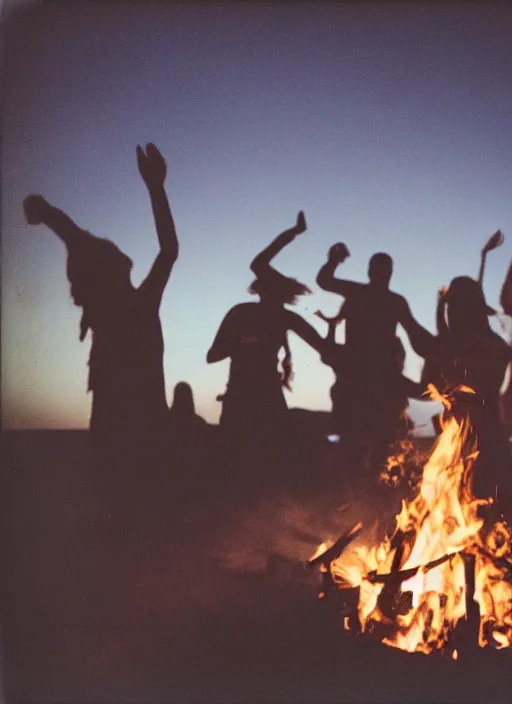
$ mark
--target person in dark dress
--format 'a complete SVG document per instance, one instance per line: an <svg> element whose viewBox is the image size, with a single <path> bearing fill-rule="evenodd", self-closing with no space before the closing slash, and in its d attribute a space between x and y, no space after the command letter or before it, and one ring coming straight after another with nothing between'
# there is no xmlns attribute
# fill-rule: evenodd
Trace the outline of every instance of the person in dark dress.
<svg viewBox="0 0 512 704"><path fill-rule="evenodd" d="M164 186L166 171L166 161L154 145L148 144L145 151L137 146L138 169L150 195L160 249L146 278L137 289L130 280L132 260L111 241L97 237L79 227L63 212L50 204L40 195L27 196L23 204L28 224L45 224L63 241L67 250L67 273L73 302L82 309L80 341L91 331L88 389L93 393L90 427L95 446L103 456L127 460L133 453L146 455L161 439L165 429L168 410L165 392L163 364L164 347L159 311L163 293L178 255L178 241Z"/></svg>
<svg viewBox="0 0 512 704"><path fill-rule="evenodd" d="M492 331L488 318L489 312L480 283L469 277L462 276L453 279L448 289L440 294L438 306L438 317L442 319L441 331L436 341L434 352L428 359L423 370L422 381L423 385L432 384L444 395L453 395L455 400L451 409L444 412L441 421L441 425L452 415L461 418L468 415L471 427L468 443L475 443L479 453L475 463L472 488L474 495L482 499L493 498L501 509L510 511L511 491L511 460L507 437L500 415L500 391L507 367L512 360L512 349L499 335Z"/></svg>
<svg viewBox="0 0 512 704"><path fill-rule="evenodd" d="M297 314L287 309L286 305L294 304L299 296L310 292L308 288L294 279L283 276L270 265L270 261L287 245L306 229L304 214L300 212L295 226L283 232L252 261L251 268L257 277L250 287L250 292L259 296L259 302L238 304L228 312L221 324L207 356L207 363L214 363L227 358L231 360L227 389L222 398L223 405L219 428L229 444L247 448L251 454L273 449L287 441L289 429L288 410L283 390L289 388L293 374L288 334L291 330L321 353L324 342L316 330ZM278 361L281 350L284 354L279 370Z"/></svg>

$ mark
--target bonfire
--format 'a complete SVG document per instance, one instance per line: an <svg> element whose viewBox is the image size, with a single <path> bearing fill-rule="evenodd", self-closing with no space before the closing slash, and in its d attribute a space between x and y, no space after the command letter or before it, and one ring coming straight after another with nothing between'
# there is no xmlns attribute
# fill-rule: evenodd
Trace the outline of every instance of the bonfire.
<svg viewBox="0 0 512 704"><path fill-rule="evenodd" d="M393 529L380 544L366 545L361 539L362 524L358 524L338 540L322 543L309 561L309 566L319 566L323 577L320 597L334 596L346 630L359 634L371 635L386 644L409 652L440 653L456 659L469 648L482 647L500 649L512 646L512 531L503 519L492 517L492 499L476 499L472 492L472 473L478 450L472 437L469 417L458 418L454 413L443 425L443 429L423 467L414 493L402 502L401 510L395 518ZM397 457L389 459L389 467L396 471ZM445 397L441 401L449 408L450 400Z"/></svg>

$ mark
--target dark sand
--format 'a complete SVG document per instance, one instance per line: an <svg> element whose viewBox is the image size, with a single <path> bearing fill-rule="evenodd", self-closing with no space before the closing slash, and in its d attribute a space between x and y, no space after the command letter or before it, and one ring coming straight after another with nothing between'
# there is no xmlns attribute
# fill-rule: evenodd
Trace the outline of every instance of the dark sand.
<svg viewBox="0 0 512 704"><path fill-rule="evenodd" d="M100 481L93 479L87 449L87 433L71 431L3 432L3 622L4 682L8 701L27 702L266 702L512 702L512 652L479 650L457 663L441 657L405 654L369 639L345 634L330 603L316 599L320 576L303 565L318 543L350 526L365 509L355 502L340 514L334 510L343 502L343 491L335 492L338 479L326 470L325 451L313 453L308 467L238 483L208 455L169 470L166 477L154 477L152 492L144 491L130 507L108 503Z"/></svg>

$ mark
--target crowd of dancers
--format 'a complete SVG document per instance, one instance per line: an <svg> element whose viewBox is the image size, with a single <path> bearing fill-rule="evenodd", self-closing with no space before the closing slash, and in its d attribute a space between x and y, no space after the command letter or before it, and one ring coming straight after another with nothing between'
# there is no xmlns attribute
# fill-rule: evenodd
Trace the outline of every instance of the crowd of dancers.
<svg viewBox="0 0 512 704"><path fill-rule="evenodd" d="M374 472L375 478L395 444L406 437L412 427L407 412L409 398L428 399L427 386L432 384L442 394L451 394L469 414L478 440L479 455L474 491L483 497L494 496L502 508L510 506L511 471L507 429L502 411L511 394L500 395L507 368L512 359L512 347L490 327L489 318L497 313L486 304L482 286L487 253L504 241L499 230L483 248L479 279L459 276L438 294L436 336L421 326L414 317L405 298L389 290L394 264L388 253L374 253L369 262L367 284L336 277L337 268L351 255L344 244L333 244L316 280L319 287L343 298L339 313L331 319L316 311L328 326L324 338L297 313L286 308L311 291L306 285L277 271L271 264L273 258L308 228L301 210L294 226L278 235L250 264L255 279L248 290L260 300L234 306L224 317L205 359L209 364L230 358L229 380L222 401L218 447L237 462L249 455L262 463L272 457L282 460L296 439L283 391L292 387L293 371L289 332L297 334L319 354L320 361L333 369L331 431L340 436L340 454L354 471ZM165 190L166 162L157 148L151 144L136 149L139 172L149 192L160 249L148 275L137 289L131 283L132 260L115 245L84 230L40 195L28 195L23 204L28 224L45 224L63 241L67 250L67 271L73 303L82 309L80 341L91 331L88 387L93 396L90 429L97 453L109 463L144 465L166 455L170 447L204 429L204 422L195 412L191 388L183 382L177 385L171 409L167 407L163 365L164 346L159 310L164 291L178 257L178 238ZM420 383L404 377L405 350L396 332L400 324L416 353L425 360ZM512 315L512 276L509 270L500 301L505 314ZM344 320L345 344L336 343L336 328ZM470 388L474 393L464 393L460 387ZM433 420L440 429L443 418Z"/></svg>

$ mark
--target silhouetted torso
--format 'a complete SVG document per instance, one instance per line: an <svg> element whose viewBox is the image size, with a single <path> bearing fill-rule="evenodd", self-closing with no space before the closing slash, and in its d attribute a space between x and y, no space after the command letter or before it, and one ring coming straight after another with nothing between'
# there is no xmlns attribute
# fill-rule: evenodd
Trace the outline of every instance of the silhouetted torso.
<svg viewBox="0 0 512 704"><path fill-rule="evenodd" d="M121 300L105 301L101 315L93 324L93 338L90 356L89 384L93 395L91 429L100 436L113 434L143 433L144 437L161 431L167 414L163 366L163 340L158 308L151 291L147 287L128 291Z"/></svg>
<svg viewBox="0 0 512 704"><path fill-rule="evenodd" d="M498 420L499 414L499 393L510 358L510 349L506 342L494 332L490 331L473 337L458 338L449 334L439 339L437 356L435 360L431 378L443 392L453 391L456 387L464 385L473 389L478 397L482 399L490 413Z"/></svg>
<svg viewBox="0 0 512 704"><path fill-rule="evenodd" d="M403 310L407 305L403 297L391 291L379 289L367 284L362 284L352 289L344 304L346 349L351 358L360 366L365 362L371 365L365 369L364 375L376 373L381 374L384 370L399 371L398 364L396 360L396 329Z"/></svg>
<svg viewBox="0 0 512 704"><path fill-rule="evenodd" d="M497 486L500 494L509 494L506 501L499 500L502 507L509 503L511 496L511 473L510 452L505 431L500 418L500 390L511 355L510 347L500 336L493 332L487 322L486 304L478 284L467 277L461 277L453 281L449 290L455 290L455 303L452 307L453 324L449 327L444 325L442 333L437 337L434 354L427 360L421 380L426 384L431 382L443 394L455 394L453 407L444 413L444 417L454 414L462 418L468 415L471 426L469 441L475 441L479 453L475 465L473 491L476 496L484 498L495 495ZM462 393L457 389L462 386L471 389L472 393Z"/></svg>
<svg viewBox="0 0 512 704"><path fill-rule="evenodd" d="M221 425L242 426L249 424L257 424L260 430L264 427L272 427L273 423L282 420L287 408L282 389L281 377L277 368L278 354L285 341L286 325L281 308L263 303L244 303L236 306L229 312L230 321L228 334L232 339L231 361L228 385L223 405Z"/></svg>

